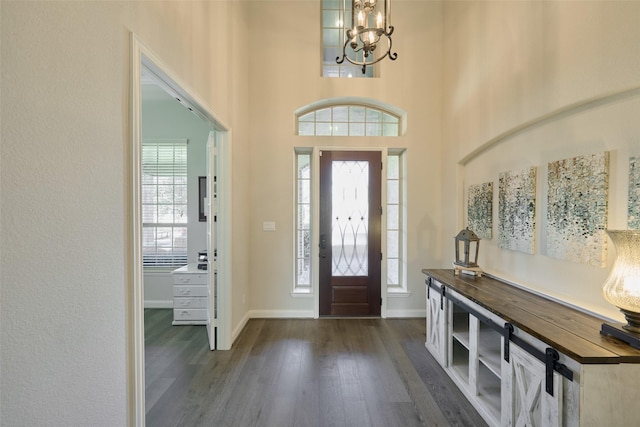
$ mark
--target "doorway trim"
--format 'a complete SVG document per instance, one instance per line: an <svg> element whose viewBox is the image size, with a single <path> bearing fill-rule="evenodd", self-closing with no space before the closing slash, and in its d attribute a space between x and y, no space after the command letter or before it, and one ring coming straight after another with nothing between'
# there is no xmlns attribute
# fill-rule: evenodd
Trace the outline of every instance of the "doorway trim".
<svg viewBox="0 0 640 427"><path fill-rule="evenodd" d="M313 148L312 166L312 192L313 212L312 216L313 242L311 249L312 268L313 274L314 318L316 319L320 318L319 307L320 307L319 286L319 249L318 244L320 236L319 224L320 212L320 155L322 151L376 151L380 152L383 166L383 173L381 179L381 203L384 208L387 203L386 173L387 165L387 157L388 151L387 147L359 147L337 146L317 146ZM383 217L381 224L381 250L383 254L383 258L381 262L380 277L380 283L382 303L380 317L387 318L387 293L386 280L387 270L386 261L387 239L386 217Z"/></svg>
<svg viewBox="0 0 640 427"><path fill-rule="evenodd" d="M218 172L218 211L219 215L218 232L218 278L217 287L218 295L217 332L218 350L228 350L231 346L231 298L230 294L231 272L231 240L229 235L231 228L231 131L229 126L175 74L165 62L144 45L135 33L130 32L130 136L131 140L130 179L129 235L128 270L128 277L131 299L127 306L128 326L128 381L129 425L145 427L145 377L144 334L144 294L142 242L141 181L142 114L141 73L143 67L149 69L160 81L161 86L171 95L180 99L183 104L212 127L217 138L217 148L218 164L222 166Z"/></svg>

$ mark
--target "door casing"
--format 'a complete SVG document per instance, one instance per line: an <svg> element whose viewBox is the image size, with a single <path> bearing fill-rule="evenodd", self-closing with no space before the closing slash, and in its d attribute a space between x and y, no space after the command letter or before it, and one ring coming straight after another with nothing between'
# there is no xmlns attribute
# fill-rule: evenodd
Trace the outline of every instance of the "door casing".
<svg viewBox="0 0 640 427"><path fill-rule="evenodd" d="M323 151L379 151L381 154L381 159L383 167L381 182L381 202L384 211L387 199L386 176L387 165L386 162L388 151L386 147L373 147L369 146L363 147L331 146L318 146L313 148L312 159L312 201L313 205L312 224L312 234L313 238L311 246L311 255L313 276L312 280L314 304L314 318L320 318L319 277L319 249L318 245L320 232L319 233L320 203L320 173L319 169L320 159L320 153ZM381 223L381 236L380 247L383 254L380 269L380 288L382 301L380 315L381 318L387 318L387 295L385 278L387 274L386 259L386 251L387 245L386 236L387 232L385 215L383 215Z"/></svg>
<svg viewBox="0 0 640 427"><path fill-rule="evenodd" d="M382 206L380 194L382 185L381 176L382 172L380 151L324 151L320 158L320 172L321 176L320 189L320 267L319 274L320 314L324 316L380 316L381 277L380 270L382 262L380 241L381 237ZM335 212L333 189L336 183L332 181L332 172L335 162L366 162L368 166L367 206L368 212L366 225L368 241L366 255L367 262L366 275L333 275L333 250L336 246L333 241L333 216ZM350 212L348 223L359 220L353 218ZM358 222L357 229L362 223Z"/></svg>
<svg viewBox="0 0 640 427"><path fill-rule="evenodd" d="M166 91L177 96L190 106L193 112L211 125L217 135L217 153L219 160L218 212L220 216L220 232L217 237L220 256L218 256L218 312L217 333L218 350L230 350L232 340L231 325L231 244L229 235L231 228L231 148L231 130L219 116L173 73L166 63L145 45L134 33L130 33L130 138L131 142L130 203L130 229L129 252L131 263L128 279L131 295L130 303L127 308L129 313L128 328L131 339L129 350L129 399L130 415L129 424L141 427L145 425L145 372L144 349L144 299L141 237L142 233L141 200L141 131L142 125L141 100L141 71L144 66L158 77Z"/></svg>

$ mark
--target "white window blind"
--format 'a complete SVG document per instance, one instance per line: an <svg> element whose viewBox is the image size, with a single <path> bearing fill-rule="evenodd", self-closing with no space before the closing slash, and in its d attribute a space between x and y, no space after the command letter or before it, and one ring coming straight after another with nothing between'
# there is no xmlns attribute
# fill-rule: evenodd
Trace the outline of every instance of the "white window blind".
<svg viewBox="0 0 640 427"><path fill-rule="evenodd" d="M142 205L143 227L143 263L145 267L175 267L187 264L187 139L178 140L143 141L142 150Z"/></svg>

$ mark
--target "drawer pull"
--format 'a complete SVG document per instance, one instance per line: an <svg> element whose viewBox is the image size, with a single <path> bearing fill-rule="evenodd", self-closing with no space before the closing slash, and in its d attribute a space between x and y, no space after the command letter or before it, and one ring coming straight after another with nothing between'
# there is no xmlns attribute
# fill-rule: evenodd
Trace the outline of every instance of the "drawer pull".
<svg viewBox="0 0 640 427"><path fill-rule="evenodd" d="M190 289L184 289L180 290L180 292L182 295L188 295L192 292L191 291Z"/></svg>

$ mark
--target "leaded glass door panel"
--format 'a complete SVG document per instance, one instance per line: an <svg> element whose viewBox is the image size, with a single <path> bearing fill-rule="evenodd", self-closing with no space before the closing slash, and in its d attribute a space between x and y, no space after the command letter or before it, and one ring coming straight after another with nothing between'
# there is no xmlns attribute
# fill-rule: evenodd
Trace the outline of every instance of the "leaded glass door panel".
<svg viewBox="0 0 640 427"><path fill-rule="evenodd" d="M320 299L320 315L380 315L380 271L381 255L380 251L381 209L381 152L322 151L320 161Z"/></svg>

